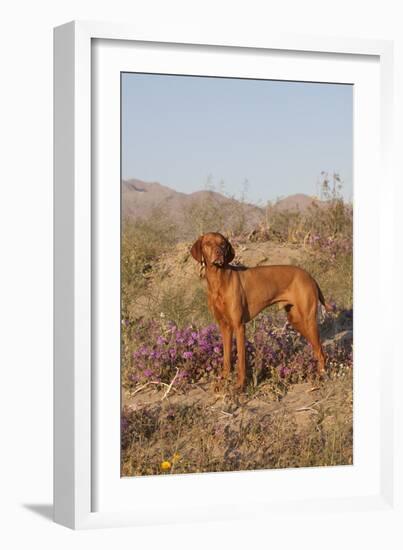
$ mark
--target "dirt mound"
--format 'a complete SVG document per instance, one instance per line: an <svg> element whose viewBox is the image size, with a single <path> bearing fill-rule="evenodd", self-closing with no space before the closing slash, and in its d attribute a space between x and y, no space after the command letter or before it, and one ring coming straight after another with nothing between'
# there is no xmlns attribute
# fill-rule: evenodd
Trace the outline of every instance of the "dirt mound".
<svg viewBox="0 0 403 550"><path fill-rule="evenodd" d="M260 243L241 243L233 242L236 255L233 264L241 264L250 267L261 265L291 264L296 265L301 261L304 256L304 252L301 247L290 245L285 246L270 242ZM199 278L200 268L199 264L193 259L190 253L190 249L193 243L189 242L177 244L172 250L164 254L153 264L148 265L147 276L150 282L155 281L157 285L162 280L167 279L177 279L186 278L190 279Z"/></svg>

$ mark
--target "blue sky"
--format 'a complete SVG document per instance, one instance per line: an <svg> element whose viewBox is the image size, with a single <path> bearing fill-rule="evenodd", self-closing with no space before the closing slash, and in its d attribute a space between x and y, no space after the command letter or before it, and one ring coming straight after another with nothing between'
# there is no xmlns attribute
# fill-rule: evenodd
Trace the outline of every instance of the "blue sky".
<svg viewBox="0 0 403 550"><path fill-rule="evenodd" d="M154 181L183 192L191 192L205 188L208 183L218 187L222 181L226 193L239 196L247 179L247 197L250 202L261 203L295 193L317 194L320 175L322 171L339 173L343 181L344 195L347 200L352 200L352 111L353 91L350 85L158 75L123 73L122 78L122 177Z"/></svg>

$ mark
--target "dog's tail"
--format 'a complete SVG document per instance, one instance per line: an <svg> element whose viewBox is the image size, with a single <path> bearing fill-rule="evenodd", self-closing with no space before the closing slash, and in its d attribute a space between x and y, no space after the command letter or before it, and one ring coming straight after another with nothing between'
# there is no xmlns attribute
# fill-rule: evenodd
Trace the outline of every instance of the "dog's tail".
<svg viewBox="0 0 403 550"><path fill-rule="evenodd" d="M318 297L320 302L323 306L327 312L335 312L336 308L336 306L335 304L331 305L327 303L326 302L322 292L317 282L315 280L318 292Z"/></svg>

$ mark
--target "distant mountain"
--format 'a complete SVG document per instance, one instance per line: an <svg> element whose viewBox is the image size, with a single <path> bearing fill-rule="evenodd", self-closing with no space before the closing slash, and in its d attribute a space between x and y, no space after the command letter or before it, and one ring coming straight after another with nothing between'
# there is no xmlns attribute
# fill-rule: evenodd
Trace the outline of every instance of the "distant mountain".
<svg viewBox="0 0 403 550"><path fill-rule="evenodd" d="M122 180L122 214L124 219L144 219L152 217L170 221L178 227L178 235L183 238L192 237L197 232L206 230L229 231L248 231L256 227L265 220L266 209L247 203L242 203L234 198L228 197L214 191L206 190L189 193L179 192L157 182L146 182L138 179ZM304 194L295 194L279 200L270 207L274 210L283 212L299 210L304 211L315 203L320 207L326 204L324 202Z"/></svg>
<svg viewBox="0 0 403 550"><path fill-rule="evenodd" d="M132 180L122 181L122 214L124 218L147 218L154 211L158 208L167 208L174 213L181 210L183 206L188 200L189 195L179 192L155 182L146 182L136 179L130 179Z"/></svg>
<svg viewBox="0 0 403 550"><path fill-rule="evenodd" d="M325 206L324 202L315 197L312 197L308 195L299 193L300 194L294 194L278 200L272 207L277 211L293 211L298 210L302 212L313 206L315 204L319 207Z"/></svg>
<svg viewBox="0 0 403 550"><path fill-rule="evenodd" d="M122 215L124 219L143 219L151 216L167 218L177 226L181 236L185 236L189 231L192 236L197 229L229 231L236 228L251 229L264 220L264 210L254 205L240 202L235 199L210 190L197 191L189 194L176 191L157 182L146 182L136 179L122 181Z"/></svg>

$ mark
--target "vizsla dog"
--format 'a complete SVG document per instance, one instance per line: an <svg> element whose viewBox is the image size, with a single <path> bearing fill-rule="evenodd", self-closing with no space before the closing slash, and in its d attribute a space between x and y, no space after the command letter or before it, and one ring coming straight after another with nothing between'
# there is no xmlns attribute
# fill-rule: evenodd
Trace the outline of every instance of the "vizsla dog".
<svg viewBox="0 0 403 550"><path fill-rule="evenodd" d="M229 378L231 368L231 352L233 332L236 337L238 362L237 389L242 390L246 382L245 325L267 306L278 304L286 310L288 319L292 326L309 341L318 360L318 374L322 376L325 371L325 358L319 336L317 321L318 301L329 311L333 309L325 303L323 295L316 281L303 269L293 266L281 265L261 266L249 268L229 265L235 256L234 249L226 238L218 233L208 233L198 238L191 248L191 255L205 267L208 293L208 305L219 326L223 340L224 353L223 362L223 378Z"/></svg>

